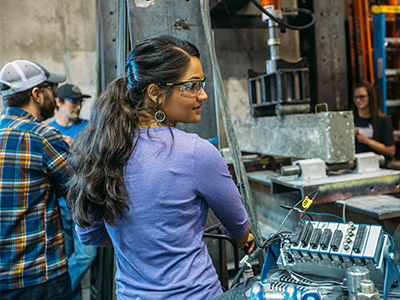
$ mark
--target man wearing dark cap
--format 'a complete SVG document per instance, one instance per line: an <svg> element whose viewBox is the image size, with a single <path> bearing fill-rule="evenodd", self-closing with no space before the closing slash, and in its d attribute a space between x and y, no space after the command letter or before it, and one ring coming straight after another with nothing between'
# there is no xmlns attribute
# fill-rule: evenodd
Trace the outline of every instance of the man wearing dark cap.
<svg viewBox="0 0 400 300"><path fill-rule="evenodd" d="M55 299L64 300L71 299L71 286L64 246L64 236L61 229L61 219L56 194L62 191L67 182L69 169L66 160L70 150L59 132L49 125L41 122L53 116L58 84L67 80L64 74L51 73L35 62L27 60L15 60L6 64L0 71L0 90L5 108L0 117L0 262L0 281L1 299Z"/></svg>
<svg viewBox="0 0 400 300"><path fill-rule="evenodd" d="M68 257L69 271L71 279L74 300L81 300L81 287L80 283L85 273L91 265L95 258L97 253L97 247L83 245L80 241L76 233L74 225L71 219L71 214L67 207L65 199L62 197L58 199L62 217L65 236L66 253ZM70 84L66 84L59 87L58 94L56 100L56 104L58 112L57 118L49 124L59 130L66 142L70 145L75 137L82 129L88 125L88 120L79 118L84 98L90 98L91 96L82 94L78 86Z"/></svg>

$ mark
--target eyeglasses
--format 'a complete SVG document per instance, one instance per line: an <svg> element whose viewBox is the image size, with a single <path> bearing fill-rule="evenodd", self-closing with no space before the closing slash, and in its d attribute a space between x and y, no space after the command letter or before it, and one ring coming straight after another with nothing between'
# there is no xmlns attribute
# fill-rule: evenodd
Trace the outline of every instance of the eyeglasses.
<svg viewBox="0 0 400 300"><path fill-rule="evenodd" d="M369 96L367 95L360 95L358 96L353 96L353 98L354 100L359 99L361 100Z"/></svg>
<svg viewBox="0 0 400 300"><path fill-rule="evenodd" d="M58 92L58 84L56 83L50 83L45 85L40 86L40 88L44 88L51 87L51 88L56 96Z"/></svg>
<svg viewBox="0 0 400 300"><path fill-rule="evenodd" d="M193 79L187 80L180 82L166 83L160 84L162 83L157 84L160 86L181 86L180 89L184 95L191 97L197 97L202 89L204 89L206 82L206 78L204 77L200 79Z"/></svg>
<svg viewBox="0 0 400 300"><path fill-rule="evenodd" d="M206 80L205 76L204 78L198 79L194 79L186 80L181 82L163 83L157 83L158 86L181 86L180 89L182 91L183 95L190 97L197 97L199 94L201 90L205 88ZM147 89L149 85L142 90L143 93L146 89Z"/></svg>

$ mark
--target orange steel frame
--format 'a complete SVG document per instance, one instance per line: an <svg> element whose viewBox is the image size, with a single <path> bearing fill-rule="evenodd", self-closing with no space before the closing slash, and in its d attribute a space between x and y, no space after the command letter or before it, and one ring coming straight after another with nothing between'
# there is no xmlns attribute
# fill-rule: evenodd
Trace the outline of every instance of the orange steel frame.
<svg viewBox="0 0 400 300"><path fill-rule="evenodd" d="M354 0L353 4L354 10L354 18L356 38L356 47L357 51L356 55L358 62L360 79L368 81L374 84L373 61L372 52L371 31L369 14L369 1L365 0Z"/></svg>

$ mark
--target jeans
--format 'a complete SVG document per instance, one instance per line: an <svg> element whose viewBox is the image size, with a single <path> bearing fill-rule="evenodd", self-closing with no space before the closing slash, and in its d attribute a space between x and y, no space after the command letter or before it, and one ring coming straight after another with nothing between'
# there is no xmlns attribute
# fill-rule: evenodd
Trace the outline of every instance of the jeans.
<svg viewBox="0 0 400 300"><path fill-rule="evenodd" d="M65 207L60 207L63 222L65 237L66 249L68 257L69 272L71 280L73 295L73 300L81 300L81 287L80 283L86 272L89 268L94 260L97 254L97 247L83 245L79 240L78 236L75 230L75 225L72 221L70 211Z"/></svg>
<svg viewBox="0 0 400 300"><path fill-rule="evenodd" d="M5 290L0 292L1 298L3 300L55 300L53 299L62 300L68 300L72 299L72 295L71 282L70 277L68 271L62 275L56 278L40 284L24 288L12 290Z"/></svg>

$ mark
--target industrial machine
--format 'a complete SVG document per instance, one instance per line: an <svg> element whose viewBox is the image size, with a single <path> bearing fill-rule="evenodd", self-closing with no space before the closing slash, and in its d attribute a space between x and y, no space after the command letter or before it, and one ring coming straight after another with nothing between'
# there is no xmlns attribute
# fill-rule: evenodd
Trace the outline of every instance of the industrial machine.
<svg viewBox="0 0 400 300"><path fill-rule="evenodd" d="M264 22L268 22L269 34L268 45L270 49L270 59L266 61L266 74L259 74L249 71L248 86L250 109L251 116L255 118L270 115L283 115L297 113L306 113L310 112L309 72L307 59L302 58L295 62L288 62L280 57L279 47L281 43L279 37L279 28L302 29L307 28L313 24L312 22L302 28L291 26L282 22L283 14L281 0L262 0L262 6L255 1L251 1L264 13L262 18Z"/></svg>
<svg viewBox="0 0 400 300"><path fill-rule="evenodd" d="M279 229L277 233L271 235L264 243L268 254L263 267L261 275L252 281L252 288L248 293L251 300L278 299L314 300L327 299L333 299L349 294L351 299L379 299L381 293L384 300L389 299L389 296L400 296L399 290L390 289L397 287L400 281L400 273L395 261L392 237L384 231L380 225L359 224L351 222L306 221L301 218L294 232L284 232ZM302 202L303 213L309 208L313 201L307 195L291 209L287 216ZM363 281L360 280L360 272L364 272Z"/></svg>
<svg viewBox="0 0 400 300"><path fill-rule="evenodd" d="M266 73L258 74L249 72L247 80L251 115L255 126L249 130L240 125L233 130L229 125L231 121L229 115L223 119L232 154L238 186L242 195L251 220L252 230L257 239L257 216L253 211L252 195L246 185L251 175L244 172L235 133L239 133L238 139L241 151L254 152L269 155L282 155L286 151L284 156L300 158L293 165L282 170L282 176L274 176L270 183L273 195L299 190L302 198L319 187L320 203L342 200L361 195L378 195L382 193L400 192L400 172L380 170L378 157L355 157L352 138L353 120L344 113L308 114L312 108L310 92L316 80L310 82L309 63L305 57L293 63L281 58L279 32L282 28L283 9L280 0L262 0L263 19L268 24L270 59L266 61ZM358 223L315 221L302 221L293 231L284 233L279 231L265 241L257 241L260 250L250 257L255 259L267 247L267 255L260 280L256 282L265 299L284 299L318 300L323 293L337 289L341 293L348 266L364 266L370 271L372 281L383 290L387 299L388 288L400 278L393 258L395 251L390 239L381 226ZM205 103L203 128L183 127L185 131L195 132L207 139L218 137L215 104L211 98L217 98L222 115L228 110L224 94L224 90L215 52L209 16L209 1L147 1L119 0L118 5L120 27L117 51L110 51L103 54L113 69L116 64L123 73L125 53L129 46L149 36L161 33L171 33L195 43L201 48L204 70L210 80L207 89L210 100ZM317 52L313 56L321 61L316 62L321 83L318 87L325 100L332 97L331 103L337 104L336 108L343 108L342 99L347 98L346 75L342 68L346 60L342 58L344 46L344 33L339 32L338 27L325 25L334 23L332 17L343 17L341 4L329 1L315 1L314 11L320 11L316 16L327 21L316 29L319 35L325 37L322 46L314 46ZM254 144L265 144L272 140L275 148L265 151L248 147L243 139L252 136ZM281 131L270 138L264 136L286 128L289 136L298 136L300 140L286 139L284 147L277 148L278 139L283 140ZM335 284L321 283L316 287L314 279L304 279L310 275L322 277L328 275ZM307 129L321 127L322 123L327 124L323 140L319 131L315 136ZM267 131L261 124L264 116L272 116L274 123ZM104 19L110 18L109 1L100 1L104 7L101 11ZM328 172L341 168L351 169L348 173L332 176ZM312 26L315 17L311 14L311 21L297 29ZM100 43L105 47L108 39L103 38ZM120 55L120 61L115 62L115 52ZM294 133L304 125L305 132ZM313 154L317 148L324 157ZM111 30L113 26L104 26L104 30ZM256 5L260 6L257 0L250 0ZM291 121L295 129L288 129ZM304 146L305 150L301 153L297 150ZM303 119L308 119L311 125L307 125ZM234 0L232 5L244 1ZM344 123L343 127L337 127L337 123ZM303 113L302 119L295 114ZM338 147L340 140L345 146ZM306 10L296 9L303 14ZM229 1L215 1L224 4ZM239 126L245 129L241 134ZM319 140L321 144L311 144ZM300 137L311 138L306 141ZM302 1L306 4L313 1Z"/></svg>

